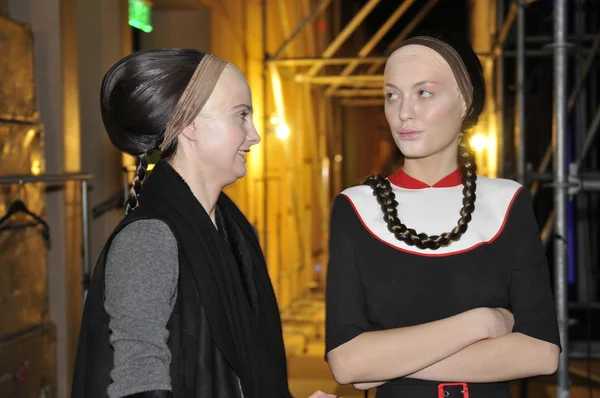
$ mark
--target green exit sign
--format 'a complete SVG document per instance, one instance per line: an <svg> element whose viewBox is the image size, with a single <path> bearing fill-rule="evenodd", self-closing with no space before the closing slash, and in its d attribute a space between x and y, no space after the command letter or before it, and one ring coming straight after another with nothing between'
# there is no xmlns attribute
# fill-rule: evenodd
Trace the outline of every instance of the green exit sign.
<svg viewBox="0 0 600 398"><path fill-rule="evenodd" d="M152 22L152 7L147 1L143 0L129 0L129 15L128 22L131 26L141 30L147 33L151 33L153 29Z"/></svg>

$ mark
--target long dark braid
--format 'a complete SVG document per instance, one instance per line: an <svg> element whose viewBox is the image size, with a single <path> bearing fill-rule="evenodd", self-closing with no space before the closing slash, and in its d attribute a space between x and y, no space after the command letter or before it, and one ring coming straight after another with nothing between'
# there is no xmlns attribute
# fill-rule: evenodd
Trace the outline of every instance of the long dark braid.
<svg viewBox="0 0 600 398"><path fill-rule="evenodd" d="M111 66L102 81L100 99L102 119L110 141L118 150L136 158L137 164L135 175L125 205L127 214L138 205L138 200L147 171L149 158L165 139L165 131L169 121L173 116L177 104L206 53L194 50L180 49L167 49L165 50L151 50L133 53L121 59ZM177 139L173 141L161 154L161 159L169 160L177 151Z"/></svg>
<svg viewBox="0 0 600 398"><path fill-rule="evenodd" d="M142 186L148 166L148 154L137 155L137 166L135 175L130 189L125 212L126 214L137 206L138 202L138 196L141 192Z"/></svg>
<svg viewBox="0 0 600 398"><path fill-rule="evenodd" d="M466 231L471 220L471 216L475 209L476 192L476 167L474 155L466 142L461 138L459 143L458 158L459 164L462 174L463 196L463 204L457 224L450 232L429 236L425 233L419 233L403 224L398 217L397 209L398 205L389 180L377 174L367 178L364 183L371 187L383 212L383 217L388 226L388 230L399 240L411 246L415 246L421 249L427 249L436 250L458 240Z"/></svg>

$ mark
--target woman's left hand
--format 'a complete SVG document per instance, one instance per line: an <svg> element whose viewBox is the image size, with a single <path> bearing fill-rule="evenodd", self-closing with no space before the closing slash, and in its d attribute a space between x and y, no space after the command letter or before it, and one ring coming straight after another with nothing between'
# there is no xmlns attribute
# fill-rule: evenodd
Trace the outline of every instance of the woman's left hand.
<svg viewBox="0 0 600 398"><path fill-rule="evenodd" d="M328 394L323 392L319 390L312 394L309 398L338 398L336 395ZM340 398L342 397L338 397Z"/></svg>

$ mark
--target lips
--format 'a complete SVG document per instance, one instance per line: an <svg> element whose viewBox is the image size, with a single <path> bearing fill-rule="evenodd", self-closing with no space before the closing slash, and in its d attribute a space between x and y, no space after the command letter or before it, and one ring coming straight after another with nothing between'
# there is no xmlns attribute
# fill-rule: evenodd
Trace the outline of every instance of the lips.
<svg viewBox="0 0 600 398"><path fill-rule="evenodd" d="M238 150L237 153L239 155L244 159L245 162L246 160L246 155L249 151L250 150L245 150L241 149L243 150Z"/></svg>
<svg viewBox="0 0 600 398"><path fill-rule="evenodd" d="M422 131L412 129L408 129L404 128L399 130L398 133L399 138L403 140L412 140L418 138L422 135Z"/></svg>

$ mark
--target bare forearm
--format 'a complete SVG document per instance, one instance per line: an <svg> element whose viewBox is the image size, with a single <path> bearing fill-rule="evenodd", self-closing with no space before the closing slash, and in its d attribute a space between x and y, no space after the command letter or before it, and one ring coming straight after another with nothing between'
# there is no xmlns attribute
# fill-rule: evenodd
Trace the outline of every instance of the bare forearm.
<svg viewBox="0 0 600 398"><path fill-rule="evenodd" d="M472 327L466 329L465 325L478 325L479 313L474 310L445 319L421 325L403 328L364 333L330 352L327 357L333 373L337 381L342 384L369 382L376 380L388 380L409 375L434 364L458 352L468 346L486 337L485 330L479 330Z"/></svg>
<svg viewBox="0 0 600 398"><path fill-rule="evenodd" d="M356 388L356 389L364 391L379 387L380 386L386 383L387 382L365 382L361 383L356 383L352 385Z"/></svg>
<svg viewBox="0 0 600 398"><path fill-rule="evenodd" d="M545 374L552 374L555 370L555 364L558 359L558 346L517 333L512 333L499 338L479 341L452 355L434 364L411 375L408 377L426 380L459 380L465 382L492 382L505 381Z"/></svg>

